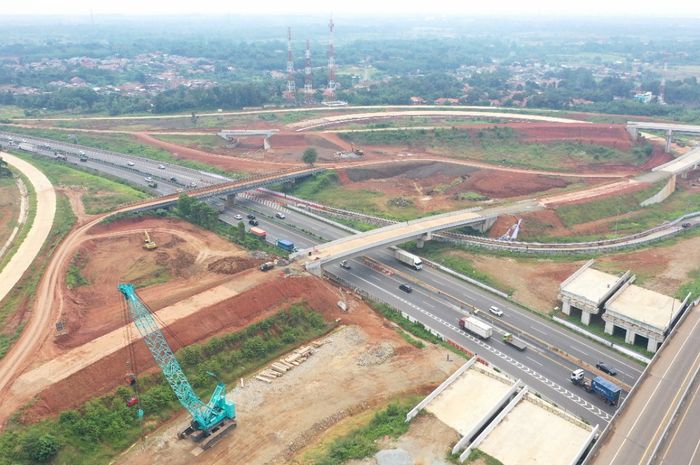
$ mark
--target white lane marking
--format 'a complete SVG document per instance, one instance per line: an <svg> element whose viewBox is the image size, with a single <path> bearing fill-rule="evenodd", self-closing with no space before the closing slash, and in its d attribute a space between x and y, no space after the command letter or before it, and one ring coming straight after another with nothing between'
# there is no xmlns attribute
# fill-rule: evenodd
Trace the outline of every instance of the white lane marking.
<svg viewBox="0 0 700 465"><path fill-rule="evenodd" d="M536 364L540 366L543 366L543 364L539 362L528 356L526 356L527 359Z"/></svg>
<svg viewBox="0 0 700 465"><path fill-rule="evenodd" d="M502 359L526 373L533 378L551 388L587 410L605 422L609 422L612 417L606 412L564 388L560 385L512 358L506 354L491 346L480 339L462 330L456 326L434 315L400 296L392 293L383 288L376 285L361 277L356 275L358 279L376 288L415 309L432 319L439 322L450 329L458 333Z"/></svg>
<svg viewBox="0 0 700 465"><path fill-rule="evenodd" d="M532 330L542 334L546 336L549 334L545 332L540 329L533 326L530 326L530 327Z"/></svg>

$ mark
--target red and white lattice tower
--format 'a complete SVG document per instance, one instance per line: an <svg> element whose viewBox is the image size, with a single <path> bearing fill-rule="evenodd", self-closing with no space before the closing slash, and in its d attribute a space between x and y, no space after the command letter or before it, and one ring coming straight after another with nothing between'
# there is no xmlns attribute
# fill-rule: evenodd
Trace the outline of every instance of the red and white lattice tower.
<svg viewBox="0 0 700 465"><path fill-rule="evenodd" d="M325 100L330 101L336 101L336 85L335 76L336 72L334 44L333 37L334 24L331 16L329 23L329 28L330 36L328 50L328 71L329 77L328 86L324 94Z"/></svg>
<svg viewBox="0 0 700 465"><path fill-rule="evenodd" d="M305 103L309 104L313 102L314 98L312 69L311 66L311 61L310 44L308 39L306 40L305 61L305 70L304 68L305 76L304 87Z"/></svg>
<svg viewBox="0 0 700 465"><path fill-rule="evenodd" d="M287 69L287 88L284 94L285 99L290 102L295 102L296 98L296 92L294 72L294 65L292 52L291 31L291 26L288 29L288 46Z"/></svg>

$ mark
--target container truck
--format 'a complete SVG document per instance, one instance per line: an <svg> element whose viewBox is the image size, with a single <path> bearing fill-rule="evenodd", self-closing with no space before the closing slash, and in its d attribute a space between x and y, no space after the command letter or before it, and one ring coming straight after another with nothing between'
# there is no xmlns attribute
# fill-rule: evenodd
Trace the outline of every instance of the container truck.
<svg viewBox="0 0 700 465"><path fill-rule="evenodd" d="M276 243L277 247L279 247L284 250L291 253L295 251L295 248L294 243L288 240L284 239L278 239Z"/></svg>
<svg viewBox="0 0 700 465"><path fill-rule="evenodd" d="M256 227L251 227L250 229L250 233L260 238L265 239L267 234L266 231L260 228Z"/></svg>
<svg viewBox="0 0 700 465"><path fill-rule="evenodd" d="M522 351L526 350L527 346L524 341L514 337L512 333L505 333L502 338L503 342L516 348L517 350Z"/></svg>
<svg viewBox="0 0 700 465"><path fill-rule="evenodd" d="M588 392L592 392L598 395L609 404L613 406L618 405L621 389L620 387L608 380L600 376L591 379L586 377L583 369L577 369L572 372L570 377L572 384L581 386Z"/></svg>
<svg viewBox="0 0 700 465"><path fill-rule="evenodd" d="M464 317L460 318L459 323L460 328L476 335L484 340L489 339L492 334L492 327L484 322L474 317Z"/></svg>
<svg viewBox="0 0 700 465"><path fill-rule="evenodd" d="M400 261L400 262L413 268L416 270L422 270L422 262L420 258L410 253L400 249L395 249L395 258Z"/></svg>

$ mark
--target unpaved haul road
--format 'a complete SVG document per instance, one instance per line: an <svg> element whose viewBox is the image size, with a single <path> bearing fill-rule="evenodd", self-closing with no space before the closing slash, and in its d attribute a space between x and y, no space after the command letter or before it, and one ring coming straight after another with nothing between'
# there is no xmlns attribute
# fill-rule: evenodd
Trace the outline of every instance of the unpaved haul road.
<svg viewBox="0 0 700 465"><path fill-rule="evenodd" d="M15 254L0 273L0 302L4 299L17 283L39 253L47 238L53 225L56 209L56 194L50 181L42 172L29 163L15 156L0 151L0 156L29 179L37 195L37 208L35 218L27 235ZM9 378L8 374L13 373L17 363L22 361L33 351L33 338L40 329L36 324L36 318L30 318L30 322L23 332L19 340L12 349L0 362L0 392Z"/></svg>

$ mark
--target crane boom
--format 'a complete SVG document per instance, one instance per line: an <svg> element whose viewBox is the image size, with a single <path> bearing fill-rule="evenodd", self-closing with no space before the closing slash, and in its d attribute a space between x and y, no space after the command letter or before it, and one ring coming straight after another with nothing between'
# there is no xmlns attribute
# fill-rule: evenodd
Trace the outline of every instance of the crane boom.
<svg viewBox="0 0 700 465"><path fill-rule="evenodd" d="M225 399L225 384L219 382L208 403L204 404L194 391L189 381L180 366L150 310L140 298L131 284L121 284L117 287L126 300L133 322L142 336L145 343L179 401L188 411L192 417L191 429L201 431L207 436L225 421L235 419L235 405Z"/></svg>

